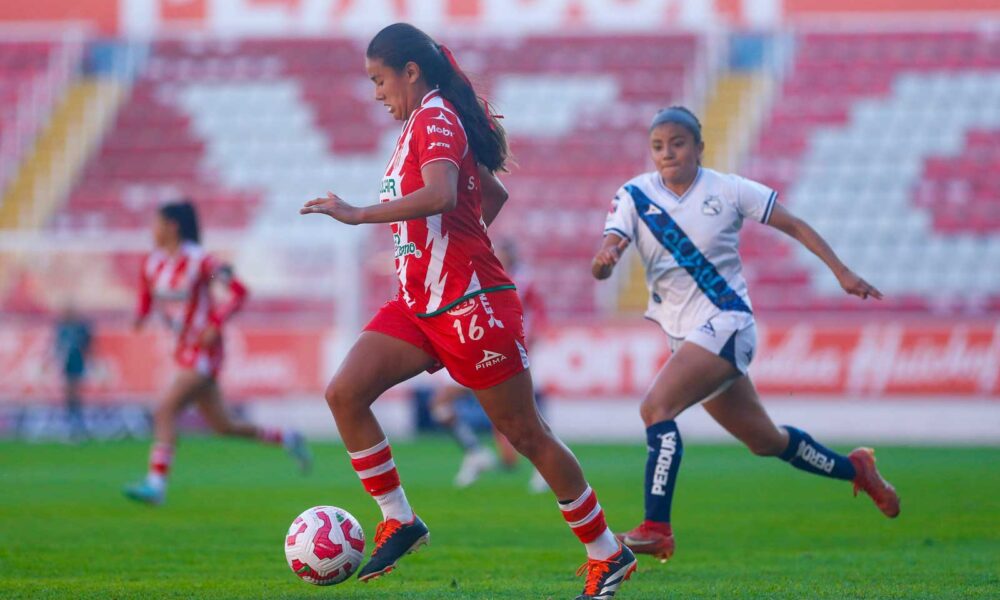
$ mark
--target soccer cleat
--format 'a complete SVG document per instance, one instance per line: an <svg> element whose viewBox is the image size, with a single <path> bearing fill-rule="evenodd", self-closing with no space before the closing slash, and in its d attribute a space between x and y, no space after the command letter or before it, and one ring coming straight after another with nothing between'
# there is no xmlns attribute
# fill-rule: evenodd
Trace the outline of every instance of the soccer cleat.
<svg viewBox="0 0 1000 600"><path fill-rule="evenodd" d="M665 563L675 552L675 539L669 523L658 523L645 521L628 532L615 534L617 539L636 553L652 555Z"/></svg>
<svg viewBox="0 0 1000 600"><path fill-rule="evenodd" d="M473 484L479 477L482 473L496 468L497 464L497 459L494 453L488 449L484 448L480 448L466 453L460 468L454 479L454 485L459 488L464 488Z"/></svg>
<svg viewBox="0 0 1000 600"><path fill-rule="evenodd" d="M377 527L374 541L375 547L369 560L359 572L358 577L360 581L365 582L391 572L396 566L398 560L407 554L417 551L420 547L429 543L429 532L427 526L415 515L409 523L402 523L395 519L389 519L380 523Z"/></svg>
<svg viewBox="0 0 1000 600"><path fill-rule="evenodd" d="M859 490L863 491L870 496L882 513L891 518L897 517L900 511L900 499L893 486L883 479L875 465L874 449L862 447L852 451L848 456L856 471L853 486L854 496L858 495Z"/></svg>
<svg viewBox="0 0 1000 600"><path fill-rule="evenodd" d="M312 456L308 448L305 437L299 431L290 431L284 436L283 445L287 453L297 462L302 473L305 474L311 470L312 462Z"/></svg>
<svg viewBox="0 0 1000 600"><path fill-rule="evenodd" d="M146 481L137 483L126 486L123 490L124 495L128 498L132 500L155 506L162 504L165 499L165 494L164 490L155 488Z"/></svg>
<svg viewBox="0 0 1000 600"><path fill-rule="evenodd" d="M626 546L622 545L616 554L605 560L598 560L590 559L577 570L577 577L586 573L585 586L583 592L575 600L608 600L614 597L622 582L628 580L637 567L637 561L634 555Z"/></svg>

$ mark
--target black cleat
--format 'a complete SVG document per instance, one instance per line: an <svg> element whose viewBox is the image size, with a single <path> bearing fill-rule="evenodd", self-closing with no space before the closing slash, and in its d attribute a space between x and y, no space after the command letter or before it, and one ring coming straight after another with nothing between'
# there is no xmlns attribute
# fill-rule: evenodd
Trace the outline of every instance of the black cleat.
<svg viewBox="0 0 1000 600"><path fill-rule="evenodd" d="M419 548L429 542L429 531L425 524L415 515L409 523L402 523L395 519L386 520L378 525L374 539L375 547L369 560L358 573L359 580L365 582L391 572L396 566L398 560L407 554L414 552Z"/></svg>
<svg viewBox="0 0 1000 600"><path fill-rule="evenodd" d="M634 555L626 546L622 545L618 553L605 560L588 560L577 572L578 577L586 573L585 587L582 594L576 597L576 600L611 600L623 581L628 580L637 567L637 561Z"/></svg>

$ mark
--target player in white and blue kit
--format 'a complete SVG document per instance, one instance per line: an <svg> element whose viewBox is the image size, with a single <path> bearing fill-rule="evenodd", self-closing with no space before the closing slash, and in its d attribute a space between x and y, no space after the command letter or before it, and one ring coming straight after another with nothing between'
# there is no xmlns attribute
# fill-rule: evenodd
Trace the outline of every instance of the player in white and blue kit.
<svg viewBox="0 0 1000 600"><path fill-rule="evenodd" d="M755 181L701 167L703 144L700 123L686 107L672 107L658 112L651 125L649 143L656 170L633 178L617 192L606 222L604 243L591 264L596 279L608 278L627 246L634 244L644 264L650 297L645 317L658 323L669 337L672 356L656 376L639 409L647 429L648 454L645 484L645 521L620 537L634 552L649 553L666 561L674 552L675 544L670 518L670 507L683 452L681 437L674 419L687 408L702 401L710 416L758 455L778 457L803 471L853 482L855 495L860 489L869 494L883 513L892 518L899 514L899 495L876 471L873 450L860 447L845 457L827 448L796 427L775 425L764 409L747 374L756 346L756 326L738 251L738 235L744 221L754 221L777 228L803 244L830 268L847 294L881 299L881 292L846 267L819 234L777 202L777 192Z"/></svg>

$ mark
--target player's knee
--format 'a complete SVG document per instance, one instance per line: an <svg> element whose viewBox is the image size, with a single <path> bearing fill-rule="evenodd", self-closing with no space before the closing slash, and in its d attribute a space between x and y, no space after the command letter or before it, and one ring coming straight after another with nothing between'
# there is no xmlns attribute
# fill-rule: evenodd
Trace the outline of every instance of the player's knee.
<svg viewBox="0 0 1000 600"><path fill-rule="evenodd" d="M671 407L669 402L665 402L661 399L655 398L647 395L640 405L640 415L646 427L665 421L671 420L677 417L679 412Z"/></svg>
<svg viewBox="0 0 1000 600"><path fill-rule="evenodd" d="M325 399L330 409L335 415L349 413L356 404L358 395L351 385L338 378L334 378L327 387L325 393Z"/></svg>
<svg viewBox="0 0 1000 600"><path fill-rule="evenodd" d="M519 453L529 459L537 454L544 446L547 440L548 432L542 427L526 423L516 422L508 422L498 426L499 430Z"/></svg>

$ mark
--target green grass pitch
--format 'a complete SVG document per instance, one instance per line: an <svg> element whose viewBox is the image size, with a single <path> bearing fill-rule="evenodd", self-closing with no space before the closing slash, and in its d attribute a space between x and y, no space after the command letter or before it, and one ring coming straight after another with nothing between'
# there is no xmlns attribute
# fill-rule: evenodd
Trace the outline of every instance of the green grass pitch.
<svg viewBox="0 0 1000 600"><path fill-rule="evenodd" d="M168 503L158 508L135 505L121 497L121 485L142 475L148 446L140 442L92 443L79 446L0 443L0 598L343 598L347 599L528 598L574 598L583 585L573 574L585 558L549 495L528 495L526 465L511 473L490 473L476 486L459 492L449 485L460 456L443 438L395 445L395 455L409 498L432 531L431 545L403 561L395 573L365 585L353 580L331 588L314 587L298 580L285 565L281 541L292 518L310 505L331 504L346 508L361 520L370 542L378 516L377 508L362 490L340 446L316 444L317 467L309 477L299 476L281 451L239 441L187 438L179 445ZM1000 598L1000 449L879 448L877 456L882 470L902 493L902 515L895 521L884 519L867 497L852 498L850 485L801 473L774 459L757 459L740 447L691 445L686 448L674 510L679 552L667 566L641 557L639 571L620 593L622 600L684 598ZM640 441L633 446L574 446L614 528L632 527L641 517L644 449Z"/></svg>

